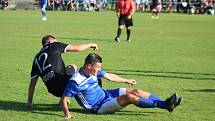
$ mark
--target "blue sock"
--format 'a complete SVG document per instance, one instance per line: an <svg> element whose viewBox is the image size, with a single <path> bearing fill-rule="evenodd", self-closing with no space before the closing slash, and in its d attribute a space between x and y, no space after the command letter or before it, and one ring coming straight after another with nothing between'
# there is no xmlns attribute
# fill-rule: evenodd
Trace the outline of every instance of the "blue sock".
<svg viewBox="0 0 215 121"><path fill-rule="evenodd" d="M165 105L165 101L162 100L158 97L156 95L150 94L149 99L153 100L154 104L154 106L160 108L165 109L166 108Z"/></svg>
<svg viewBox="0 0 215 121"><path fill-rule="evenodd" d="M154 106L154 101L148 98L140 98L139 101L139 105L138 106L142 108L153 108Z"/></svg>
<svg viewBox="0 0 215 121"><path fill-rule="evenodd" d="M153 94L150 94L149 99L156 100L161 100L162 101L160 98Z"/></svg>

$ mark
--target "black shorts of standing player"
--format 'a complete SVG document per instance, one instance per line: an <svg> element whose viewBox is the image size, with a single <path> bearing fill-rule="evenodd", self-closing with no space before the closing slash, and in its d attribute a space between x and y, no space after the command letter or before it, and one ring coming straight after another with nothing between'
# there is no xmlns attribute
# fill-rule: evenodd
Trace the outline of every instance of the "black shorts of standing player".
<svg viewBox="0 0 215 121"><path fill-rule="evenodd" d="M119 27L121 25L125 25L126 27L133 26L133 21L131 16L131 19L128 19L128 15L120 15L118 22Z"/></svg>
<svg viewBox="0 0 215 121"><path fill-rule="evenodd" d="M49 92L55 96L57 97L61 97L66 87L67 83L72 76L75 72L75 68L71 65L69 65L64 69L66 70L65 75L56 74L55 72L55 77L47 82L45 83L48 89L48 93Z"/></svg>

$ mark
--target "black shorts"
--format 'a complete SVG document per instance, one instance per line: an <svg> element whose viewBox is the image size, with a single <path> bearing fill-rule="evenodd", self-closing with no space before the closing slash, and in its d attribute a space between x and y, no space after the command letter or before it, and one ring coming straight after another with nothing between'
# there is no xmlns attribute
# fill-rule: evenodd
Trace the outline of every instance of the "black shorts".
<svg viewBox="0 0 215 121"><path fill-rule="evenodd" d="M61 97L63 94L68 82L71 77L75 72L75 70L73 66L70 65L66 67L66 74L64 75L55 74L55 78L52 79L45 83L48 89L48 92L57 97Z"/></svg>
<svg viewBox="0 0 215 121"><path fill-rule="evenodd" d="M121 25L125 25L126 27L133 26L133 21L131 16L131 19L128 19L128 15L120 15L118 22L119 27Z"/></svg>
<svg viewBox="0 0 215 121"><path fill-rule="evenodd" d="M90 3L91 8L92 7L95 7L95 3Z"/></svg>
<svg viewBox="0 0 215 121"><path fill-rule="evenodd" d="M75 69L72 65L68 65L65 69L66 69L66 75L70 77L75 73Z"/></svg>

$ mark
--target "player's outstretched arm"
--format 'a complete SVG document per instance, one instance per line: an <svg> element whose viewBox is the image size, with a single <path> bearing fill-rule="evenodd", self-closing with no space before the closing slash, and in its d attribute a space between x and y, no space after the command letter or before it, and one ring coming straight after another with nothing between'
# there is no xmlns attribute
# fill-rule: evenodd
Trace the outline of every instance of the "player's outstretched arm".
<svg viewBox="0 0 215 121"><path fill-rule="evenodd" d="M69 119L74 118L69 111L67 102L68 98L68 96L63 96L61 99L61 103L62 109L64 113L64 117L65 119Z"/></svg>
<svg viewBox="0 0 215 121"><path fill-rule="evenodd" d="M52 5L51 4L51 1L49 0L48 1L48 6Z"/></svg>
<svg viewBox="0 0 215 121"><path fill-rule="evenodd" d="M105 73L104 78L105 78L111 81L116 82L122 82L127 83L131 85L135 85L136 84L136 80L132 79L126 79L119 76L115 74L109 73Z"/></svg>
<svg viewBox="0 0 215 121"><path fill-rule="evenodd" d="M28 90L28 99L26 105L27 107L32 108L33 104L32 105L33 96L35 88L38 78L34 78L36 79L32 79L30 82Z"/></svg>
<svg viewBox="0 0 215 121"><path fill-rule="evenodd" d="M95 43L90 43L86 44L82 44L74 45L69 45L66 50L66 51L73 52L78 52L83 51L87 49L92 48L92 49L97 51L98 49L98 45Z"/></svg>

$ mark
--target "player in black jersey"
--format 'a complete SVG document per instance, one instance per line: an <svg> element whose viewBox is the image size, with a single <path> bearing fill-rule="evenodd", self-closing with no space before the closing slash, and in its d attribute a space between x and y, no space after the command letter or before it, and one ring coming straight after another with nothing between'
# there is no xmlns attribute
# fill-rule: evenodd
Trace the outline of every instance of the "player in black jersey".
<svg viewBox="0 0 215 121"><path fill-rule="evenodd" d="M159 14L162 8L161 0L152 0L151 3L150 8L152 12L152 19L155 19L153 18L158 19L159 19L158 13Z"/></svg>
<svg viewBox="0 0 215 121"><path fill-rule="evenodd" d="M41 77L48 90L48 92L52 94L57 97L61 97L64 91L66 85L69 79L73 74L75 71L77 67L74 65L68 65L66 68L64 62L61 56L62 53L67 52L76 52L83 51L89 48L96 50L98 49L98 47L96 43L82 44L76 45L72 45L59 42L57 42L56 38L52 35L45 35L42 39L42 44L43 46L41 50L36 55L32 64L31 76L31 80L29 85L28 94L28 100L26 106L28 107L32 107L32 102L34 91L38 78L39 77Z"/></svg>

